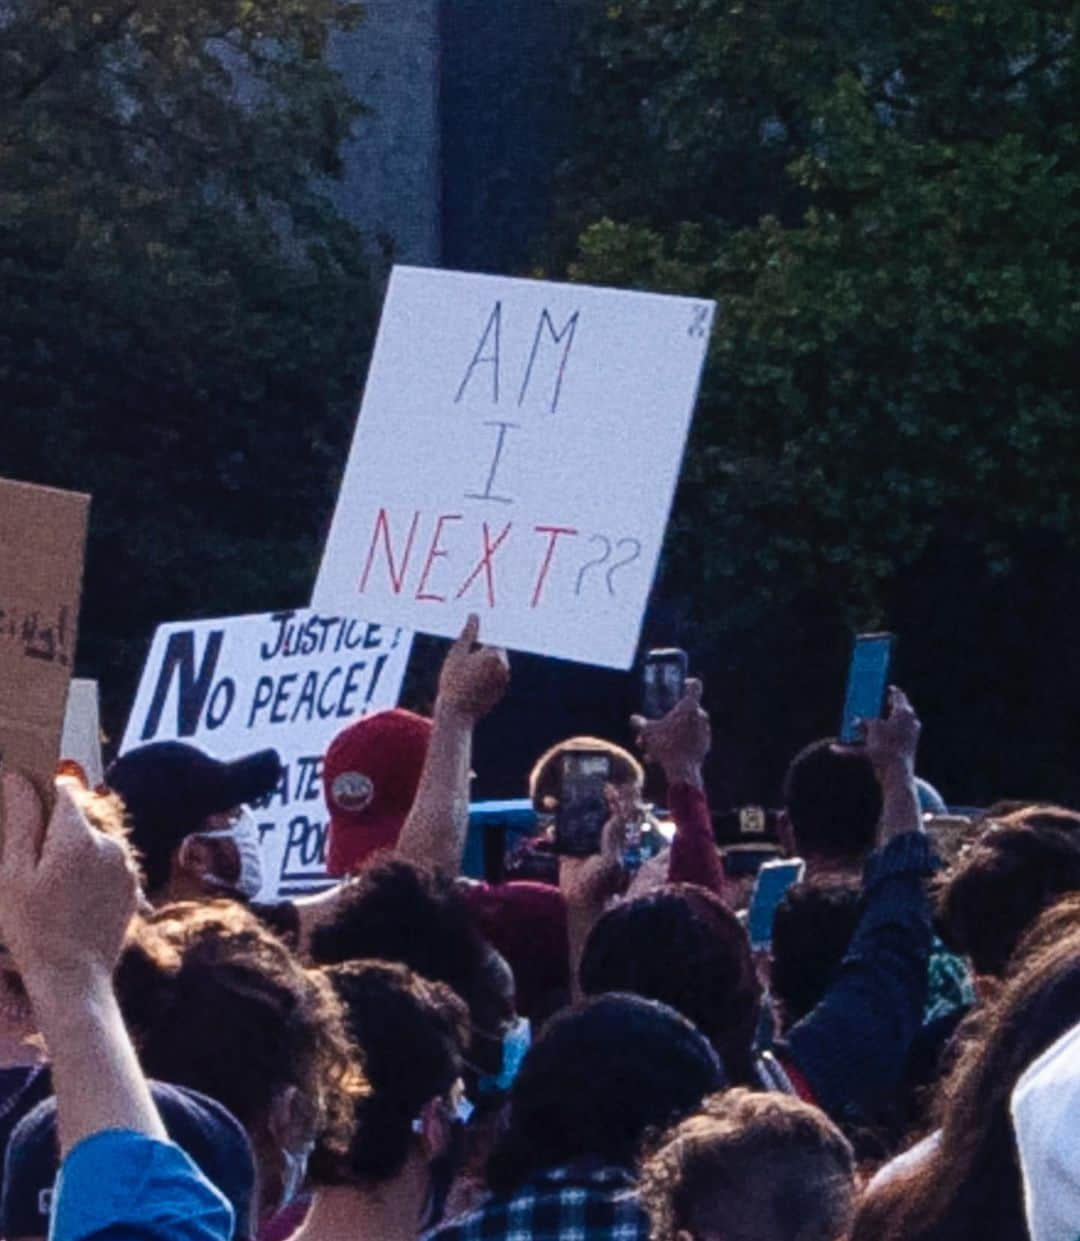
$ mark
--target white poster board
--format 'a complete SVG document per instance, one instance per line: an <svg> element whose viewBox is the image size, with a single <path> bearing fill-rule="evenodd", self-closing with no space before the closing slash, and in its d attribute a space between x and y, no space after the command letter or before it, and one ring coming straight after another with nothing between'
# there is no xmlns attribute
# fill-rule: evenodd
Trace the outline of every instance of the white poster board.
<svg viewBox="0 0 1080 1241"><path fill-rule="evenodd" d="M156 630L124 736L121 753L152 741L179 740L197 746L216 758L228 761L265 748L277 749L285 769L278 789L255 808L263 847L264 879L260 900L309 893L327 885L325 870L327 819L321 780L323 755L331 739L354 718L396 705L411 648L412 633L353 617L303 610L162 625Z"/></svg>
<svg viewBox="0 0 1080 1241"><path fill-rule="evenodd" d="M103 781L99 696L98 681L74 677L70 682L60 748L60 758L77 761L86 774L90 786L95 787Z"/></svg>
<svg viewBox="0 0 1080 1241"><path fill-rule="evenodd" d="M395 625L452 638L470 611L480 612L482 639L512 648L618 668L631 666L665 531L716 307L710 301L399 267L390 281L355 436L312 602L323 610L359 610Z"/></svg>

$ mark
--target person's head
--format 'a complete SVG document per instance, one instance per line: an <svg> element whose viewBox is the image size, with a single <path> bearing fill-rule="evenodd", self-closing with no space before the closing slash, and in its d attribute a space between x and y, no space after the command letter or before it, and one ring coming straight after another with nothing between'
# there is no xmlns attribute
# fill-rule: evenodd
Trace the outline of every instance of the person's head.
<svg viewBox="0 0 1080 1241"><path fill-rule="evenodd" d="M856 1238L867 1241L979 1241L986 1236L1025 1239L1023 1193L1009 1111L1011 1094L1026 1068L1080 1020L1080 925L1075 924L1053 943L1036 924L1030 953L1021 946L999 995L987 1005L961 1049L954 1068L934 1096L934 1112L941 1131L940 1147L934 1158L894 1177L869 1194L860 1210Z"/></svg>
<svg viewBox="0 0 1080 1241"><path fill-rule="evenodd" d="M463 1059L469 1040L468 1007L446 984L428 981L401 966L379 960L332 967L325 972L344 1006L349 1033L361 1056L370 1093L356 1102L356 1130L346 1153L317 1149L310 1165L314 1185L347 1185L371 1191L406 1176L418 1197L418 1214L428 1204L437 1211L442 1204L430 1201L449 1189L449 1176L440 1178L439 1171L454 1172L464 1103L462 1076Z"/></svg>
<svg viewBox="0 0 1080 1241"><path fill-rule="evenodd" d="M283 769L276 751L267 750L222 763L194 746L170 741L149 744L129 751L114 761L106 772L106 786L122 799L128 818L132 842L140 856L148 896L155 904L174 899L199 899L235 894L252 899L262 885L258 830L248 805L266 796L277 786Z"/></svg>
<svg viewBox="0 0 1080 1241"><path fill-rule="evenodd" d="M664 1005L631 995L604 995L559 1013L548 1023L530 1051L512 1090L509 1126L488 1163L488 1183L496 1193L509 1194L528 1179L552 1167L587 1159L618 1168L634 1169L643 1140L650 1131L667 1126L696 1108L704 1097L726 1084L720 1061L708 1040L686 1019Z"/></svg>
<svg viewBox="0 0 1080 1241"><path fill-rule="evenodd" d="M308 1155L318 1141L330 1150L345 1151L352 1130L354 1103L367 1090L346 1034L342 1009L328 981L316 971L304 969L287 948L252 915L234 903L219 902L168 906L137 929L117 972L117 993L147 1076L195 1089L224 1105L244 1127L251 1142L259 1172L260 1212L268 1214L293 1196L302 1183Z"/></svg>
<svg viewBox="0 0 1080 1241"><path fill-rule="evenodd" d="M580 751L608 756L610 762L611 784L619 788L639 795L644 785L644 770L639 762L625 749L605 740L590 736L580 736L567 739L551 747L537 760L529 775L529 794L535 811L541 815L550 815L558 806L562 774L562 757L565 753Z"/></svg>
<svg viewBox="0 0 1080 1241"><path fill-rule="evenodd" d="M822 1111L793 1097L738 1088L709 1098L700 1111L671 1129L643 1165L640 1195L651 1220L650 1241L844 1241L852 1222L855 1200L855 1168L852 1147Z"/></svg>
<svg viewBox="0 0 1080 1241"><path fill-rule="evenodd" d="M951 948L969 957L978 976L1002 977L1020 939L1045 909L1068 892L1080 891L1080 813L1052 806L1029 806L997 819L987 821L976 839L940 879L937 906L939 930Z"/></svg>
<svg viewBox="0 0 1080 1241"><path fill-rule="evenodd" d="M781 1028L785 1031L807 1014L824 998L840 967L856 929L861 912L861 886L852 879L836 878L803 882L790 888L779 904L774 918L770 956L770 990Z"/></svg>
<svg viewBox="0 0 1080 1241"><path fill-rule="evenodd" d="M336 735L325 754L323 769L324 798L329 812L327 869L330 875L341 878L358 870L374 852L394 848L416 796L433 726L430 720L399 708L376 713L349 724Z"/></svg>
<svg viewBox="0 0 1080 1241"><path fill-rule="evenodd" d="M831 863L843 867L855 867L874 846L883 805L881 791L869 760L863 755L839 754L834 751L835 739L823 739L809 745L797 754L788 767L783 786L784 809L780 829L790 850L808 860Z"/></svg>
<svg viewBox="0 0 1080 1241"><path fill-rule="evenodd" d="M420 976L446 984L468 1004L474 1035L469 1058L482 1073L497 1072L502 1049L501 1030L513 1017L512 981L499 966L499 957L479 934L456 885L450 880L398 858L373 859L343 890L333 916L313 931L310 948L311 959L318 965L337 965L352 961L378 959L404 964Z"/></svg>
<svg viewBox="0 0 1080 1241"><path fill-rule="evenodd" d="M747 1083L753 1081L752 1050L760 1012L761 993L746 933L736 917L716 895L698 886L671 885L611 907L599 920L587 940L580 967L581 990L589 996L613 992L632 993L667 1004L695 1024L713 1044L731 1081Z"/></svg>
<svg viewBox="0 0 1080 1241"><path fill-rule="evenodd" d="M183 1150L232 1205L235 1223L233 1237L240 1241L255 1235L254 1219L255 1169L250 1145L242 1126L219 1102L193 1091L159 1082L150 1082L151 1093L170 1140ZM0 1205L0 1235L10 1239L48 1236L53 1189L60 1164L56 1099L50 1098L38 1105L17 1124L8 1143Z"/></svg>

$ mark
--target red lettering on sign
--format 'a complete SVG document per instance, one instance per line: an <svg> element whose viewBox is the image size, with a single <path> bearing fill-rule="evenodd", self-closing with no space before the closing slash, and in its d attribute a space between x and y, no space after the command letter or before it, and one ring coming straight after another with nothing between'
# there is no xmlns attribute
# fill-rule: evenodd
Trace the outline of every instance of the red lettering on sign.
<svg viewBox="0 0 1080 1241"><path fill-rule="evenodd" d="M446 602L445 596L428 593L426 589L430 573L435 560L447 557L449 553L439 545L444 524L449 522L462 520L462 514L439 515L437 520L428 555L417 589L416 601Z"/></svg>
<svg viewBox="0 0 1080 1241"><path fill-rule="evenodd" d="M558 539L562 535L576 536L578 532L575 528L548 526L537 526L533 529L538 533L545 533L550 536L542 565L537 580L531 603L532 609L538 606L551 564Z"/></svg>
<svg viewBox="0 0 1080 1241"><path fill-rule="evenodd" d="M373 566L381 533L393 593L399 594L403 585L420 517L419 511L415 511L409 531L399 570L396 565L391 541L388 516L385 508L380 508L376 521L368 557L359 585L359 592L363 593L366 589L370 574Z"/></svg>
<svg viewBox="0 0 1080 1241"><path fill-rule="evenodd" d="M493 544L490 541L490 530L486 520L482 525L484 552L479 562L455 596L455 600L460 599L469 589L481 573L485 574L489 607L494 608L496 602L492 564L492 558L506 539L512 528L512 523L508 523Z"/></svg>

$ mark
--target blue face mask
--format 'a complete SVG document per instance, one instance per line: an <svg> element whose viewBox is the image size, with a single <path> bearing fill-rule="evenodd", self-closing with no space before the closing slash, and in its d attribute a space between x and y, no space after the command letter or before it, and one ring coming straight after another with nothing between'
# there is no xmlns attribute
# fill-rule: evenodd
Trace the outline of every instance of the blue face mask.
<svg viewBox="0 0 1080 1241"><path fill-rule="evenodd" d="M496 1075L490 1075L480 1078L477 1084L477 1090L481 1093L504 1093L510 1090L531 1045L531 1025L528 1018L519 1016L503 1035L502 1042L502 1064L500 1072Z"/></svg>

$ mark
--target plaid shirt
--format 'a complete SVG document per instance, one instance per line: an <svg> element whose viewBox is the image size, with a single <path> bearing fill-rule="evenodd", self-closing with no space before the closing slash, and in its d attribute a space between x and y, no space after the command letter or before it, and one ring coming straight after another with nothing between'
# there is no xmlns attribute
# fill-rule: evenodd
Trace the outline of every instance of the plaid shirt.
<svg viewBox="0 0 1080 1241"><path fill-rule="evenodd" d="M426 1241L635 1241L649 1241L648 1219L638 1201L632 1176L622 1168L577 1165L549 1169L519 1187L510 1197L494 1198L477 1210L428 1234Z"/></svg>

